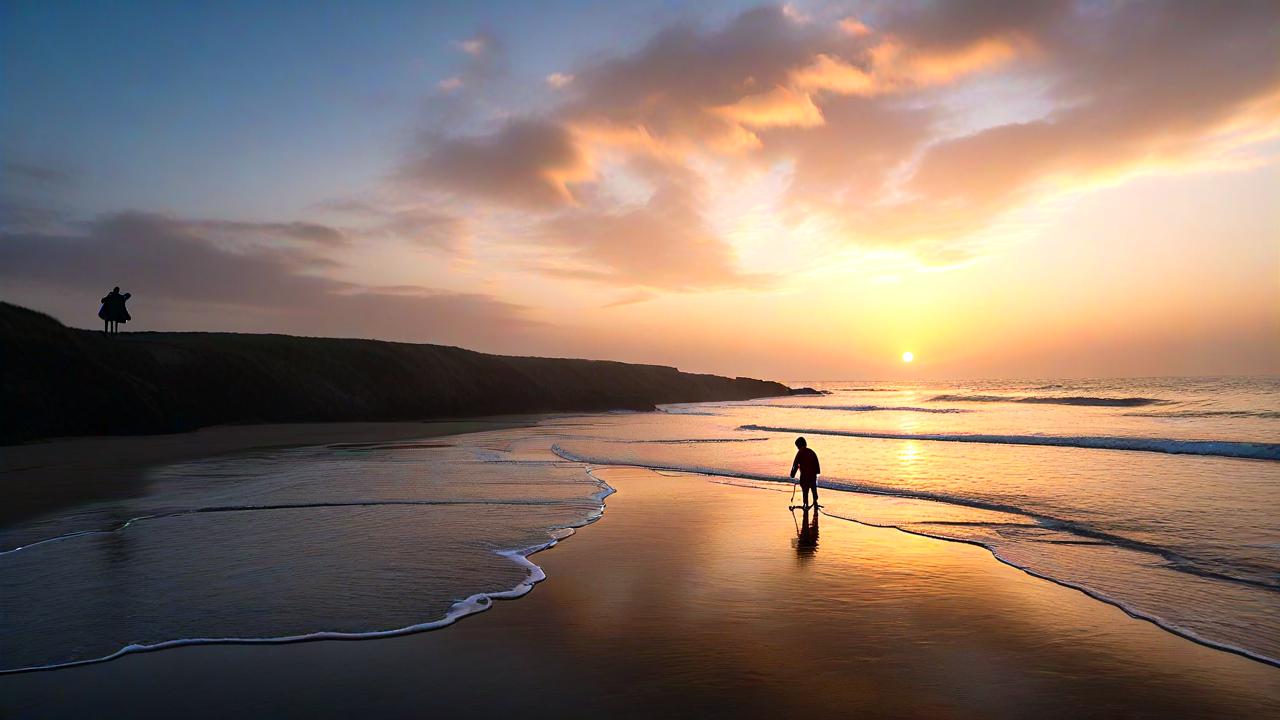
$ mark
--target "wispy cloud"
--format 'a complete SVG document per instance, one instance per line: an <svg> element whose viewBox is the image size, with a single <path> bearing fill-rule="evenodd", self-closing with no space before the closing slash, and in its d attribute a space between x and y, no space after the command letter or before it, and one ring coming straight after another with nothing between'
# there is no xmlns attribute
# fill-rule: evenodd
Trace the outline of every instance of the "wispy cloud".
<svg viewBox="0 0 1280 720"><path fill-rule="evenodd" d="M547 85L555 89L561 89L569 85L574 79L574 75L557 72L546 75L545 81Z"/></svg>
<svg viewBox="0 0 1280 720"><path fill-rule="evenodd" d="M212 223L144 213L117 213L92 220L75 234L0 233L0 275L10 287L40 285L92 297L100 294L104 283L118 284L136 292L136 316L149 318L148 328L158 325L178 307L195 303L220 312L211 315L214 327L244 327L239 314L250 312L275 318L275 329L335 336L377 337L468 344L492 343L539 327L523 307L482 294L448 292L420 286L379 287L342 282L312 272L331 263L313 247L284 247L259 244L254 239L262 229L249 224ZM241 232L249 234L233 247L226 245L226 235Z"/></svg>
<svg viewBox="0 0 1280 720"><path fill-rule="evenodd" d="M462 219L430 207L414 206L379 205L360 200L347 199L326 201L317 205L315 209L327 216L341 218L347 235L362 238L386 238L404 241L416 246L434 249L453 254L461 252L466 233L466 224Z"/></svg>
<svg viewBox="0 0 1280 720"><path fill-rule="evenodd" d="M657 294L651 291L643 290L637 290L626 293L615 300L605 304L602 307L607 309L627 306L636 304L646 302L655 298Z"/></svg>
<svg viewBox="0 0 1280 720"><path fill-rule="evenodd" d="M63 188L73 185L75 181L75 175L70 171L60 168L9 159L3 162L2 170L4 175L12 182L16 180L26 183L32 183L45 186Z"/></svg>
<svg viewBox="0 0 1280 720"><path fill-rule="evenodd" d="M399 175L404 179L431 189L462 194L533 209L564 207L576 203L570 184L589 180L593 175L593 169L583 149L575 142L569 129L558 123L533 119L516 119L495 132L481 137L437 138L429 141L421 156L402 168Z"/></svg>
<svg viewBox="0 0 1280 720"><path fill-rule="evenodd" d="M473 37L457 42L458 49L467 54L476 57L483 55L491 51L494 43L490 35L480 34Z"/></svg>

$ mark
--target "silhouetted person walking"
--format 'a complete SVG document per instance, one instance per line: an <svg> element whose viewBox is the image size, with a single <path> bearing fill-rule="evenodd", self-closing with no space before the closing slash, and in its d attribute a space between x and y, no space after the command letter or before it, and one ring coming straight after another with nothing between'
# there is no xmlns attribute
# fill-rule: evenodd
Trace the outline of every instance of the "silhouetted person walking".
<svg viewBox="0 0 1280 720"><path fill-rule="evenodd" d="M125 304L127 300L131 297L130 293L121 294L118 285L101 300L101 306L98 315L104 322L104 334L118 333L119 323L128 322L131 318Z"/></svg>
<svg viewBox="0 0 1280 720"><path fill-rule="evenodd" d="M811 489L813 493L813 507L818 508L817 476L821 473L818 456L812 449L807 448L807 441L801 436L794 441L798 449L789 476L794 479L798 470L800 474L799 484L803 492L804 508L810 507L808 497Z"/></svg>

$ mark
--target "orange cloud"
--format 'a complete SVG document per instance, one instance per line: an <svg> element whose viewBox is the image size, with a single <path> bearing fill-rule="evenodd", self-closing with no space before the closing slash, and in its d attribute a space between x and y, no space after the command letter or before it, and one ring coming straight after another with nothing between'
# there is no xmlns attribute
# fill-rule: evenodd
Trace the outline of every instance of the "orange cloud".
<svg viewBox="0 0 1280 720"><path fill-rule="evenodd" d="M792 72L790 79L794 86L803 90L827 90L841 94L854 95L874 95L882 89L874 75L842 59L826 54L818 54L811 63Z"/></svg>
<svg viewBox="0 0 1280 720"><path fill-rule="evenodd" d="M823 124L824 120L820 109L815 105L811 96L784 86L779 86L769 91L745 97L732 104L712 108L711 112L739 124L759 128L783 126L800 127L813 127Z"/></svg>
<svg viewBox="0 0 1280 720"><path fill-rule="evenodd" d="M790 184L778 202L781 213L798 221L813 213L831 219L850 243L915 245L935 257L974 252L971 237L1005 213L1047 193L1069 192L1099 181L1223 154L1276 133L1275 97L1280 97L1280 69L1269 29L1280 25L1280 8L1272 3L1242 3L1227 14L1198 5L1122 4L1085 11L1066 1L994 6L960 1L935 5L891 5L874 18L875 30L855 18L836 23L798 22L780 8L756 8L711 31L679 25L659 33L638 51L575 69L572 92L547 120L519 122L489 137L440 140L411 174L429 188L495 199L509 205L548 213L576 206L575 236L590 226L621 235L620 217L657 233L656 216L678 206L680 222L701 228L695 235L664 229L696 247L710 247L701 205L690 196L676 203L670 196L692 192L693 183L654 181L666 198L638 213L614 208L609 169L649 158L686 174L790 168ZM960 93L980 74L988 87L1014 76L1036 82L1041 116L992 122L957 136L953 114L972 100Z"/></svg>
<svg viewBox="0 0 1280 720"><path fill-rule="evenodd" d="M886 38L868 50L868 69L864 69L842 58L827 54L817 54L811 63L792 72L790 77L792 85L799 90L817 91L824 90L842 94L871 96L884 93L908 91L915 88L949 84L967 75L1001 66L1011 61L1018 53L1018 43L1003 38L984 38L969 46L946 52L917 52L906 48L897 40Z"/></svg>
<svg viewBox="0 0 1280 720"><path fill-rule="evenodd" d="M522 119L509 122L496 132L485 136L441 139L432 142L421 157L401 169L402 180L431 189L477 196L513 206L535 209L573 205L576 201L570 184L592 180L595 172L587 154L565 126L541 120Z"/></svg>
<svg viewBox="0 0 1280 720"><path fill-rule="evenodd" d="M886 40L871 50L876 74L884 76L893 85L924 86L950 83L960 77L1002 65L1013 59L1018 51L1018 44L1008 38L981 38L972 44L951 51L933 52L913 52L895 40Z"/></svg>
<svg viewBox="0 0 1280 720"><path fill-rule="evenodd" d="M856 18L851 16L839 21L838 26L841 31L848 35L855 37L862 37L871 34L872 30L865 24Z"/></svg>
<svg viewBox="0 0 1280 720"><path fill-rule="evenodd" d="M764 277L740 272L732 246L709 230L702 216L707 187L697 175L677 165L649 158L633 161L631 169L653 185L653 191L646 203L607 208L572 210L543 222L531 242L555 249L554 256L541 262L536 268L544 273L561 277L604 282L611 285L673 290L687 290L747 286L760 287L768 281Z"/></svg>

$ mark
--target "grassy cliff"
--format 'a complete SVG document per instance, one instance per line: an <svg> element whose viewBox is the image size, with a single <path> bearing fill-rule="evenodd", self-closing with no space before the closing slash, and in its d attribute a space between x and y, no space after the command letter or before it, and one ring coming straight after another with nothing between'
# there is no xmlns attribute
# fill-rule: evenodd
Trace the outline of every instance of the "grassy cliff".
<svg viewBox="0 0 1280 720"><path fill-rule="evenodd" d="M684 373L669 367L603 361L497 356L453 347L361 340L225 333L128 333L107 337L97 331L69 328L47 316L9 303L0 303L0 441L9 443L52 436L178 432L216 424L246 423L409 420L516 413L626 409L647 410L660 403L745 399L788 394L788 387L775 382Z"/></svg>

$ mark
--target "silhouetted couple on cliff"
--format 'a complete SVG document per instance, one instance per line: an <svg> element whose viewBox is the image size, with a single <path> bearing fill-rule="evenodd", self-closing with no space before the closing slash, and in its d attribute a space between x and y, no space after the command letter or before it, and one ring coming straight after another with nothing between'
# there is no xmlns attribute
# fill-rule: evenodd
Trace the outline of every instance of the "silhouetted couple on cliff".
<svg viewBox="0 0 1280 720"><path fill-rule="evenodd" d="M118 327L120 323L127 322L132 319L126 307L127 300L131 297L130 293L120 293L120 288L116 287L101 300L101 306L98 315L104 322L104 334L118 333Z"/></svg>

